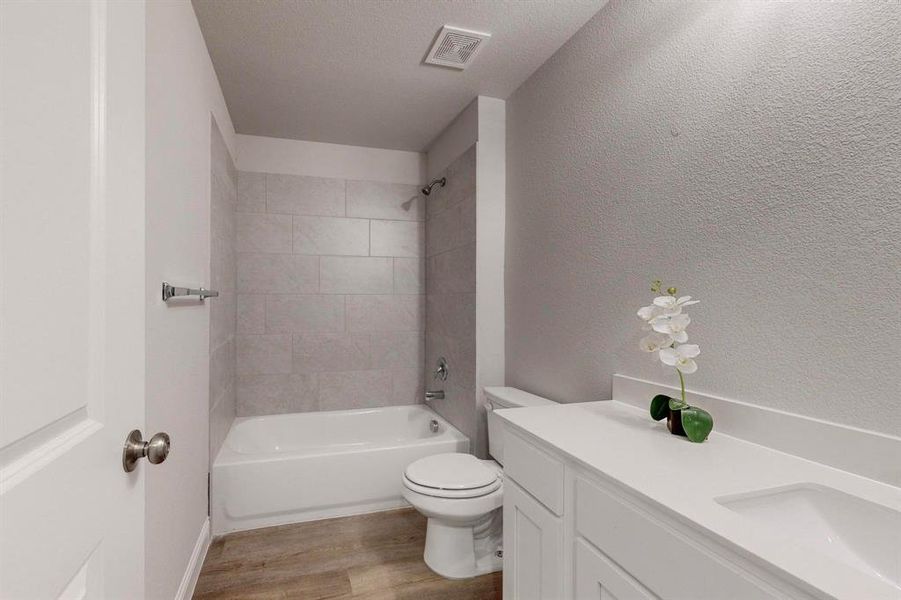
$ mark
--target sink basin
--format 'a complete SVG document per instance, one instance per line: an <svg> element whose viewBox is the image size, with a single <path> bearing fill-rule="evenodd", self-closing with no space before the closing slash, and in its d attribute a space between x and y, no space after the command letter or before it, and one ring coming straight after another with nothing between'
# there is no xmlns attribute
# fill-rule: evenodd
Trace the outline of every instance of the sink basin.
<svg viewBox="0 0 901 600"><path fill-rule="evenodd" d="M825 486L807 483L717 498L717 502L727 508L790 538L797 543L841 561L873 576L901 590L901 512L874 503Z"/></svg>

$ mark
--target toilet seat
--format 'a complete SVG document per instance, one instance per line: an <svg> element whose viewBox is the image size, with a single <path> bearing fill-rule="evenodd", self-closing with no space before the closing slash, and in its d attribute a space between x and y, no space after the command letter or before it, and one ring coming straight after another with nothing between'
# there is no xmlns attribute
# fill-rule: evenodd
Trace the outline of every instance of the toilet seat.
<svg viewBox="0 0 901 600"><path fill-rule="evenodd" d="M486 465L486 461L482 461L469 454L459 453L446 453L429 456L413 462L405 470L403 479L405 487L420 494L441 498L473 498L490 494L501 487L502 481L499 471Z"/></svg>
<svg viewBox="0 0 901 600"><path fill-rule="evenodd" d="M461 499L474 498L487 495L499 489L503 482L499 478L487 486L482 487L457 490L451 490L435 488L421 485L411 481L404 475L403 482L405 487L410 490L421 494L438 498L453 499Z"/></svg>

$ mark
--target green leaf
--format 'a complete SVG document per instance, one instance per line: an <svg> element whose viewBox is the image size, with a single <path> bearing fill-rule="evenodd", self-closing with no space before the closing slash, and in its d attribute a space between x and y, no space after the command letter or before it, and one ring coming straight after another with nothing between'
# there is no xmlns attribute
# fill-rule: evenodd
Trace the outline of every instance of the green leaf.
<svg viewBox="0 0 901 600"><path fill-rule="evenodd" d="M669 398L668 406L671 411L676 411L684 409L688 407L689 405L681 400L673 398Z"/></svg>
<svg viewBox="0 0 901 600"><path fill-rule="evenodd" d="M695 407L682 408L681 414L682 424L688 438L692 442L699 443L706 440L713 427L713 420L711 415L705 410Z"/></svg>
<svg viewBox="0 0 901 600"><path fill-rule="evenodd" d="M668 409L668 404L671 399L665 395L657 395L652 399L650 407L650 415L655 421L659 421L667 417Z"/></svg>

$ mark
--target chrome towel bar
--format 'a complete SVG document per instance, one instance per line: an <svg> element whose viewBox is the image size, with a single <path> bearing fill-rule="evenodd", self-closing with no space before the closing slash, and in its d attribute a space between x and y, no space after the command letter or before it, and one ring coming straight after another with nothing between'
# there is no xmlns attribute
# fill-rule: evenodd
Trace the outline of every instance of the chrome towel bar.
<svg viewBox="0 0 901 600"><path fill-rule="evenodd" d="M206 297L219 297L219 292L214 290L209 290L202 287L196 289L192 288L174 286L166 282L162 282L162 300L167 301L175 297L198 296L202 303Z"/></svg>

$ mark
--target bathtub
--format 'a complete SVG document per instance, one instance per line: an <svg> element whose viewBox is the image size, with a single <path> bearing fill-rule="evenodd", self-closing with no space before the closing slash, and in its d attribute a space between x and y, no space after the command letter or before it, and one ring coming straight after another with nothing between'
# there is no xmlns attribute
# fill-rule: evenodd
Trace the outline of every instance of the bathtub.
<svg viewBox="0 0 901 600"><path fill-rule="evenodd" d="M420 405L236 418L213 465L211 487L211 513L213 534L383 510L407 505L401 494L403 471L410 462L430 454L469 451L469 439L430 409ZM431 431L431 420L438 422L437 432Z"/></svg>

